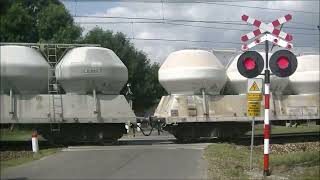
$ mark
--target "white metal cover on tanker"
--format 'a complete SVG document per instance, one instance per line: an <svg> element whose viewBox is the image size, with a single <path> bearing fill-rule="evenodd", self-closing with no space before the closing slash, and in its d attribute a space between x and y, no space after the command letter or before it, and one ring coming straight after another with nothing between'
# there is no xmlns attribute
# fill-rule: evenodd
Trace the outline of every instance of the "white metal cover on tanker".
<svg viewBox="0 0 320 180"><path fill-rule="evenodd" d="M225 92L228 92L232 94L246 94L247 92L247 78L243 77L239 72L237 68L237 63L238 59L241 54L237 55L227 68L226 72L228 77L228 81L225 87ZM270 87L272 92L278 94L287 94L288 92L289 77L284 78L280 78L273 75L270 78L271 83L271 87ZM265 53L259 52L264 59L265 59ZM257 78L264 78L263 74L256 77ZM269 59L270 58L272 54L270 52L268 55ZM263 69L262 74L264 71Z"/></svg>
<svg viewBox="0 0 320 180"><path fill-rule="evenodd" d="M225 70L223 66L214 54L210 52L202 50L180 50L170 54L162 65L159 70L159 79L160 83L166 90L170 94L195 94L199 93L203 87L207 93L212 94L219 94L227 79Z"/></svg>
<svg viewBox="0 0 320 180"><path fill-rule="evenodd" d="M96 47L79 47L71 50L66 54L58 64L56 68L56 76L58 81L62 86L66 93L83 94L91 93L94 89L98 92L105 94L118 94L128 79L128 71L126 67L115 53L111 50L106 48Z"/></svg>
<svg viewBox="0 0 320 180"><path fill-rule="evenodd" d="M8 94L11 88L14 93L27 94L34 94L47 93L48 83L48 77L49 65L39 51L33 48L22 46L9 45L7 46L1 46L0 52L1 58L1 93Z"/></svg>
<svg viewBox="0 0 320 180"><path fill-rule="evenodd" d="M319 60L319 55L303 55L298 57L297 56L298 66L296 72L292 74L289 78L290 82L290 88L293 92L293 94L319 94L320 89L319 85L320 81L319 72L319 64L320 58Z"/></svg>

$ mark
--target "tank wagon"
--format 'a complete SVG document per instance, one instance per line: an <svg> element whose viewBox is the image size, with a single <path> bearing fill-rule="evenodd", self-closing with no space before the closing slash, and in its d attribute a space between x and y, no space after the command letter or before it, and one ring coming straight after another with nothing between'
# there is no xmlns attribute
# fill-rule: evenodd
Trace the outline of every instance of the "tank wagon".
<svg viewBox="0 0 320 180"><path fill-rule="evenodd" d="M221 91L227 81L226 70L215 55L209 51L199 50L182 50L171 53L159 69L159 81L169 94L168 96L163 96L160 101L154 115L156 119L160 119L165 121L165 125L164 129L170 132L179 140L199 138L202 137L227 137L237 135L247 131L250 127L249 123L244 121L236 112L242 112L246 108L235 104L235 99L230 96L222 96Z"/></svg>
<svg viewBox="0 0 320 180"><path fill-rule="evenodd" d="M246 92L247 80L240 75L236 66L239 54L233 60L226 68L221 65L220 61L212 52L200 50L183 50L171 53L159 69L159 81L169 94L168 96L163 96L160 101L154 115L155 120L162 120L166 123L164 129L170 132L179 140L199 138L202 137L215 137L226 138L240 135L250 130L250 122L253 119L247 116L247 101ZM319 120L319 77L319 57L320 56L316 56L302 56L298 57L298 69L294 76L287 78L282 78L272 77L271 82L272 89L271 100L271 121L285 122L291 120ZM256 120L263 121L263 111L261 111L261 117L257 117ZM304 60L315 61L311 66ZM305 82L310 87L304 90L305 85ZM316 77L305 76L311 74ZM302 77L303 81L296 77ZM262 108L263 110L263 103L261 103Z"/></svg>
<svg viewBox="0 0 320 180"><path fill-rule="evenodd" d="M119 94L120 90L125 84L128 78L128 72L125 66L114 52L106 48L94 47L77 47L69 50L56 66L49 66L50 60L46 60L39 51L33 48L22 46L1 46L1 124L19 124L19 126L27 126L34 127L45 138L49 140L63 142L88 141L113 141L119 139L126 132L125 123L135 120L135 116L124 96ZM63 95L61 89L65 92Z"/></svg>

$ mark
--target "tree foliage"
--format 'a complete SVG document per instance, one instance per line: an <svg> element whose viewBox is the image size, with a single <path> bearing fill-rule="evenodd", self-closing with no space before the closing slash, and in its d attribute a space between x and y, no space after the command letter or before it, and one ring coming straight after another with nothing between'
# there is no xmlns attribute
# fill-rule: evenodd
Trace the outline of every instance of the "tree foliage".
<svg viewBox="0 0 320 180"><path fill-rule="evenodd" d="M2 1L0 5L2 6L1 10L2 10L0 18L1 22L0 27L0 42L47 42L66 43L70 43L78 41L81 36L81 28L73 23L73 19L62 3L57 0L12 0L10 1Z"/></svg>

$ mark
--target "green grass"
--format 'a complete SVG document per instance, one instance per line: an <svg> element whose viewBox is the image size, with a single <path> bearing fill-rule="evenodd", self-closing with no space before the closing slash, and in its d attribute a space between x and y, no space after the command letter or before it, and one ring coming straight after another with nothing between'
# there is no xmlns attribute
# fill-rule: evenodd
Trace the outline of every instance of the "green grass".
<svg viewBox="0 0 320 180"><path fill-rule="evenodd" d="M252 177L249 167L249 162L250 148L246 146L242 146L238 145L221 143L223 144L212 144L206 149L205 156L208 161L208 172L209 178L216 179L260 179L256 177ZM301 152L296 152L284 154L270 154L270 169L273 177L269 177L272 178L286 177L290 179L319 179L320 175L319 171L320 167L320 153L319 149L317 150ZM253 170L252 172L261 176L263 171L263 149L255 147L254 151L253 160Z"/></svg>
<svg viewBox="0 0 320 180"><path fill-rule="evenodd" d="M31 140L32 132L33 131L29 129L25 129L15 128L11 131L10 129L2 129L4 128L0 129L0 140L5 141L22 141ZM39 136L39 140L45 140L40 136Z"/></svg>
<svg viewBox="0 0 320 180"><path fill-rule="evenodd" d="M300 125L296 127L277 126L271 126L271 133L274 134L291 133L295 133L312 132L320 132L320 125L312 125L308 126L304 124L305 125ZM255 134L258 135L262 135L263 133L263 124L260 124L255 126ZM251 131L245 134L249 135L251 134Z"/></svg>
<svg viewBox="0 0 320 180"><path fill-rule="evenodd" d="M58 148L52 148L50 149L44 149L39 151L39 153L35 154L31 153L33 152L23 153L18 156L19 157L14 157L7 160L1 160L1 170L6 168L19 165L36 160L42 159L41 158L46 156L51 155L60 151L60 149ZM14 152L10 152L13 153L22 153L17 151L16 151ZM3 154L5 152L1 152L3 156Z"/></svg>
<svg viewBox="0 0 320 180"><path fill-rule="evenodd" d="M244 150L245 148L241 146L237 146L228 144L211 144L206 150L205 156L207 159L209 164L208 165L208 169L209 177L213 179L228 179L232 178L247 179L250 177L244 173L243 173L245 169L247 169L249 165L248 163L248 159L249 155L248 151Z"/></svg>
<svg viewBox="0 0 320 180"><path fill-rule="evenodd" d="M298 152L287 154L277 155L279 154L273 155L269 158L273 165L278 166L284 165L290 168L290 167L299 166L314 166L319 165L320 159L319 152L315 151L309 151L304 152Z"/></svg>

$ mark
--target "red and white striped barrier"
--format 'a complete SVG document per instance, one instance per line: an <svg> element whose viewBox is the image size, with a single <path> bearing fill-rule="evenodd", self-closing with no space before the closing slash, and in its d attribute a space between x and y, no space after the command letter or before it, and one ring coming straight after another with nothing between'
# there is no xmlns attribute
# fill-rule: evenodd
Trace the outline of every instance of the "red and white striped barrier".
<svg viewBox="0 0 320 180"><path fill-rule="evenodd" d="M258 36L263 33L266 32L272 33L272 34L276 36L284 39L287 41L292 41L293 38L292 35L279 30L275 28L282 24L289 21L293 18L292 17L289 13L288 15L282 17L272 22L273 23L266 24L261 21L257 20L246 15L244 15L242 16L242 20L259 28L253 31L242 36L241 39L244 42L248 41L248 40Z"/></svg>
<svg viewBox="0 0 320 180"><path fill-rule="evenodd" d="M36 131L35 130L32 134L32 150L34 153L38 153L39 149L38 139L38 135Z"/></svg>
<svg viewBox="0 0 320 180"><path fill-rule="evenodd" d="M246 51L251 48L266 41L267 40L271 42L275 45L276 45L289 49L293 48L293 44L283 40L271 34L265 34L265 35L259 38L258 38L249 44L247 45L248 44L243 44L242 46L242 50L245 51Z"/></svg>
<svg viewBox="0 0 320 180"><path fill-rule="evenodd" d="M269 148L270 130L269 118L270 100L270 85L269 83L265 83L265 102L264 125L264 174L269 174Z"/></svg>

